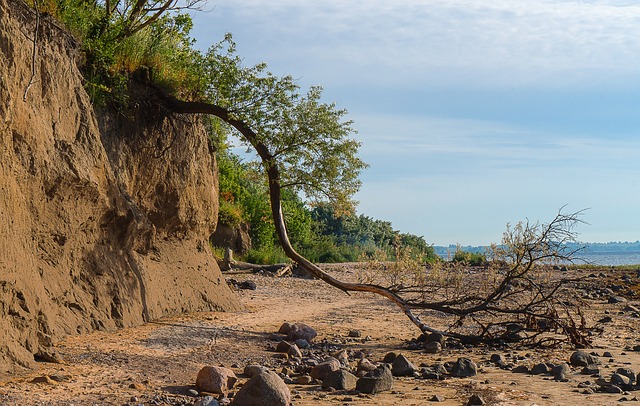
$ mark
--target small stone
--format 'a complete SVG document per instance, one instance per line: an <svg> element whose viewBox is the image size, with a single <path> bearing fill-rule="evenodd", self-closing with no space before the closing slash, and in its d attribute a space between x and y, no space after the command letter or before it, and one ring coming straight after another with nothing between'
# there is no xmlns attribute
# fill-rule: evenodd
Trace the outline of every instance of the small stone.
<svg viewBox="0 0 640 406"><path fill-rule="evenodd" d="M311 347L308 341L304 339L297 339L295 342L296 345L301 349L307 349Z"/></svg>
<svg viewBox="0 0 640 406"><path fill-rule="evenodd" d="M130 389L135 389L141 391L146 389L146 387L144 384L137 382L133 382L135 383L131 383L129 386Z"/></svg>
<svg viewBox="0 0 640 406"><path fill-rule="evenodd" d="M594 364L598 364L597 359L590 354L584 351L575 351L570 358L570 364L575 367L581 366L585 366Z"/></svg>
<svg viewBox="0 0 640 406"><path fill-rule="evenodd" d="M348 337L357 338L361 337L361 333L360 330L352 329L354 330L350 330L348 334Z"/></svg>
<svg viewBox="0 0 640 406"><path fill-rule="evenodd" d="M401 354L396 357L392 364L392 372L393 376L412 376L417 369L416 366L403 355Z"/></svg>
<svg viewBox="0 0 640 406"><path fill-rule="evenodd" d="M551 374L554 376L554 380L559 381L565 381L567 380L566 375L570 372L570 368L568 364L564 363L558 365L555 365L551 370Z"/></svg>
<svg viewBox="0 0 640 406"><path fill-rule="evenodd" d="M206 396L204 397L199 399L195 402L194 406L219 406L220 404L217 399L211 396Z"/></svg>
<svg viewBox="0 0 640 406"><path fill-rule="evenodd" d="M609 304L613 304L622 303L627 301L626 298L625 298L621 296L617 296L611 295L613 296L609 296L608 301Z"/></svg>
<svg viewBox="0 0 640 406"><path fill-rule="evenodd" d="M445 341L445 337L443 334L436 332L430 334L426 337L425 342L429 343L430 342L437 342L442 346L440 347L444 347Z"/></svg>
<svg viewBox="0 0 640 406"><path fill-rule="evenodd" d="M310 344L317 335L316 330L309 326L305 324L301 323L295 323L291 328L287 334L287 339L290 341L294 341L300 339L305 339Z"/></svg>
<svg viewBox="0 0 640 406"><path fill-rule="evenodd" d="M330 357L323 362L313 367L310 372L311 377L315 379L324 380L327 375L332 372L340 369L341 365L337 359Z"/></svg>
<svg viewBox="0 0 640 406"><path fill-rule="evenodd" d="M550 368L544 363L540 363L535 365L534 366L531 370L531 374L536 375L548 373L550 370Z"/></svg>
<svg viewBox="0 0 640 406"><path fill-rule="evenodd" d="M286 341L280 341L276 347L276 351L280 353L285 353L292 357L294 357L301 358L302 356L300 350L296 344L292 344Z"/></svg>
<svg viewBox="0 0 640 406"><path fill-rule="evenodd" d="M616 385L608 385L610 386L606 386L604 389L606 393L615 394L621 394L624 392L621 388Z"/></svg>
<svg viewBox="0 0 640 406"><path fill-rule="evenodd" d="M609 358L613 358L613 354L611 352L607 351L603 353L603 357Z"/></svg>
<svg viewBox="0 0 640 406"><path fill-rule="evenodd" d="M512 373L517 373L528 374L531 372L529 368L528 367L524 365L519 365L521 366L516 366L516 367L512 369Z"/></svg>
<svg viewBox="0 0 640 406"><path fill-rule="evenodd" d="M438 394L434 394L430 400L432 402L444 402L445 399L444 396Z"/></svg>
<svg viewBox="0 0 640 406"><path fill-rule="evenodd" d="M454 364L451 373L452 376L457 377L468 377L477 375L477 367L475 363L471 359L462 357L457 360Z"/></svg>
<svg viewBox="0 0 640 406"><path fill-rule="evenodd" d="M251 364L253 365L248 365L245 367L243 372L245 376L251 377L257 374L258 373L267 371L270 370L266 367L259 365Z"/></svg>
<svg viewBox="0 0 640 406"><path fill-rule="evenodd" d="M357 370L358 371L363 371L370 372L376 369L378 367L366 358L363 358L358 361Z"/></svg>
<svg viewBox="0 0 640 406"><path fill-rule="evenodd" d="M300 376L293 378L293 382L296 384L303 385L308 385L313 383L314 381L314 379L310 376L305 374L305 375Z"/></svg>
<svg viewBox="0 0 640 406"><path fill-rule="evenodd" d="M199 396L199 392L197 390L193 389L189 389L187 392L187 394L188 396L197 397Z"/></svg>
<svg viewBox="0 0 640 406"><path fill-rule="evenodd" d="M386 354L383 359L383 363L385 363L392 364L395 359L397 356L398 355L394 352L390 352Z"/></svg>
<svg viewBox="0 0 640 406"><path fill-rule="evenodd" d="M288 334L291 330L294 324L286 322L282 324L278 331L278 333L283 334Z"/></svg>
<svg viewBox="0 0 640 406"><path fill-rule="evenodd" d="M354 375L345 370L341 369L329 373L322 382L322 387L326 389L327 388L331 387L337 390L353 390L356 386L358 378Z"/></svg>
<svg viewBox="0 0 640 406"><path fill-rule="evenodd" d="M426 342L424 346L425 353L429 353L434 354L439 353L442 351L442 347L440 343L436 341L432 341L430 342Z"/></svg>
<svg viewBox="0 0 640 406"><path fill-rule="evenodd" d="M587 365L581 370L581 374L586 375L599 375L600 371L599 367L596 365Z"/></svg>
<svg viewBox="0 0 640 406"><path fill-rule="evenodd" d="M34 378L29 382L32 383L38 383L50 385L54 385L57 383L56 382L46 375L42 375L44 376L39 376Z"/></svg>
<svg viewBox="0 0 640 406"><path fill-rule="evenodd" d="M485 405L485 401L479 396L474 394L475 395L472 395L466 404L468 406L481 406Z"/></svg>
<svg viewBox="0 0 640 406"><path fill-rule="evenodd" d="M504 367L502 366L506 365L506 360L503 355L499 354L492 354L490 358L490 361L495 365L499 367Z"/></svg>
<svg viewBox="0 0 640 406"><path fill-rule="evenodd" d="M627 376L618 373L614 373L611 377L610 382L613 385L617 386L621 388L628 388L632 382L632 380Z"/></svg>
<svg viewBox="0 0 640 406"><path fill-rule="evenodd" d="M341 350L331 354L332 357L338 360L343 367L348 367L349 365L349 361L348 354L346 350Z"/></svg>

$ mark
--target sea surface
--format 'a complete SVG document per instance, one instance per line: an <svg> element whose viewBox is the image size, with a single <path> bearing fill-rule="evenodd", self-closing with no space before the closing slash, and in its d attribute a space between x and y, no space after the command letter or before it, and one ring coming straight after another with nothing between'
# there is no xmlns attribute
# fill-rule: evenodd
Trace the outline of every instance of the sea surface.
<svg viewBox="0 0 640 406"><path fill-rule="evenodd" d="M633 243L617 243L595 244L586 244L586 247L574 255L574 263L578 264L585 263L596 265L609 266L634 265L640 265L640 241ZM442 258L449 261L457 248L452 245L450 246L434 246L437 254ZM487 248L482 246L473 247L469 246L460 248L463 250L470 252L486 253Z"/></svg>
<svg viewBox="0 0 640 406"><path fill-rule="evenodd" d="M618 251L602 252L589 252L588 250L577 255L581 259L576 261L577 265L584 262L595 265L607 265L611 266L628 265L633 265L640 264L640 251L634 252L630 252L626 251L622 252Z"/></svg>

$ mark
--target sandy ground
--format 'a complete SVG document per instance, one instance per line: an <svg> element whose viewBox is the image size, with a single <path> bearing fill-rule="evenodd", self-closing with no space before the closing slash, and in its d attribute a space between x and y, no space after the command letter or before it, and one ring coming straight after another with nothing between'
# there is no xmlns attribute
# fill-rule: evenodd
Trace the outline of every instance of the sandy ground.
<svg viewBox="0 0 640 406"><path fill-rule="evenodd" d="M418 336L418 331L396 307L383 299L367 294L347 295L319 281L287 277L279 278L249 274L225 275L240 281L253 280L257 285L257 290L242 290L237 293L248 309L238 313L200 313L165 319L135 328L70 337L56 346L65 363L41 363L37 371L0 383L0 405L121 405L190 404L197 400L187 392L194 387L196 374L204 365L222 365L233 369L243 383L242 370L248 363L268 365L279 371L285 361L275 355L273 336L283 322L303 322L318 330L317 343L323 343L325 348L365 352L372 361L380 361L388 351L401 352L417 365L455 360L461 356L469 357L480 365L480 374L471 378L451 378L441 381L407 378L395 378L393 391L371 396L324 391L317 385L289 385L294 397L294 405L429 405L434 395L441 395L443 405L464 405L472 394L479 394L488 404L513 405L615 405L623 398L629 399L624 404L639 404L640 390L622 394L583 394L578 383L594 379L574 371L568 376L569 382L555 382L548 376L516 374L492 366L487 360L496 351L481 347L461 350L445 349L441 354L427 354L420 350L407 350L407 341ZM609 350L614 357L602 359L601 372L607 378L620 366L640 372L640 352L628 351L632 346L640 344L640 319L619 311L624 305L640 303L637 297L625 303L608 305L604 300L594 300L589 315L592 322L602 317L607 310L614 320L603 325L604 332L595 338L593 351L599 354ZM530 365L540 361L568 361L572 349L530 350L522 348L500 352L507 357L522 356L522 363ZM354 270L347 266L334 271L339 278L353 278ZM350 338L347 333L354 329L361 330L362 338ZM442 323L433 314L433 323Z"/></svg>

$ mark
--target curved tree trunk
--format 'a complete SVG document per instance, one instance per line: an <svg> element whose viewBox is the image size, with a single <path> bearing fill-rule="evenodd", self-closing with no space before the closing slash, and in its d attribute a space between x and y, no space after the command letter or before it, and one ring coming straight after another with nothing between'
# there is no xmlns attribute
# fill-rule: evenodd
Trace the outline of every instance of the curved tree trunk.
<svg viewBox="0 0 640 406"><path fill-rule="evenodd" d="M256 133L243 121L233 118L227 109L212 104L199 102L184 102L168 96L167 101L171 110L177 113L192 114L211 114L221 119L238 130L256 151L265 167L268 179L270 202L277 235L285 253L291 260L297 263L304 269L317 278L345 292L367 292L381 295L397 305L405 314L423 333L434 332L441 332L422 323L418 317L414 315L409 304L395 293L388 289L377 285L343 282L324 272L321 268L298 253L293 247L289 239L283 214L281 200L280 172L273 156L266 145L262 143Z"/></svg>

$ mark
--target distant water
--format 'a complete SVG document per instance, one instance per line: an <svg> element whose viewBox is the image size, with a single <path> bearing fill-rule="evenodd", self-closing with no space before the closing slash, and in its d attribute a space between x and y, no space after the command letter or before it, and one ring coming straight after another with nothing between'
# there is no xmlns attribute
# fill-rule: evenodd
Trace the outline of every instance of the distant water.
<svg viewBox="0 0 640 406"><path fill-rule="evenodd" d="M587 244L586 248L574 256L574 261L576 264L587 263L595 265L609 266L632 265L640 265L640 241L633 243L619 243L597 244ZM456 250L456 246L434 246L437 254L442 258L446 260L450 260ZM462 247L463 251L485 253L487 248L480 246L476 247L468 246Z"/></svg>
<svg viewBox="0 0 640 406"><path fill-rule="evenodd" d="M585 251L577 255L579 257L590 264L599 265L617 266L622 265L633 265L640 264L640 251L633 251L631 252L627 251L593 252ZM580 263L583 261L578 261L575 263Z"/></svg>

